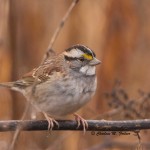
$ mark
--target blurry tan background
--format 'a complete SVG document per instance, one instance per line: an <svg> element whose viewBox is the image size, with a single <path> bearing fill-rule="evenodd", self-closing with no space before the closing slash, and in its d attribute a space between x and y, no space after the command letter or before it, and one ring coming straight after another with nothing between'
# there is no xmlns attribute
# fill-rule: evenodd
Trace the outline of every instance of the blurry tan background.
<svg viewBox="0 0 150 150"><path fill-rule="evenodd" d="M81 110L79 112L85 119L92 119L102 113L109 111L110 109L107 105L107 101L102 97L103 93L112 89L115 80L117 79L121 80L123 86L128 92L130 96L136 99L137 95L137 91L139 88L145 91L150 91L149 81L150 82L150 29L150 1L148 0L93 0L80 0L74 9L61 32L53 48L55 51L60 52L74 44L80 43L86 45L95 51L98 58L102 61L101 65L97 67L98 83L97 92L92 101ZM29 71L40 63L51 38L56 28L72 1L70 0L13 0L0 0L0 82L4 82L18 79L20 77L25 73ZM88 131L85 136L84 134L79 132L54 132L49 137L47 132L22 132L15 149L20 150L27 150L34 149L39 150L46 149L48 150L53 149L64 150L68 149L72 150L83 149L93 150L100 149L129 149L124 147L106 148L100 144L104 142L109 141L113 138L113 140L128 143L127 145L138 142L137 138L133 135L129 136L92 136ZM20 119L24 109L26 102L22 95L5 89L0 89L0 120ZM8 133L0 133L0 150L5 149L12 139L12 133L6 132ZM143 142L148 141L148 135L144 134L142 137Z"/></svg>

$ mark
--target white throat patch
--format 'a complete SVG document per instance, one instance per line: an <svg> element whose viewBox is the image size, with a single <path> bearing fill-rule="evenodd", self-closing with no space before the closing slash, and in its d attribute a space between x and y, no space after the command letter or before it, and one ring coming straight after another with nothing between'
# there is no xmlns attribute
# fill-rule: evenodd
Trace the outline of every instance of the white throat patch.
<svg viewBox="0 0 150 150"><path fill-rule="evenodd" d="M95 66L91 66L85 65L87 66L84 66L80 68L80 72L86 75L95 75L96 71L96 67Z"/></svg>

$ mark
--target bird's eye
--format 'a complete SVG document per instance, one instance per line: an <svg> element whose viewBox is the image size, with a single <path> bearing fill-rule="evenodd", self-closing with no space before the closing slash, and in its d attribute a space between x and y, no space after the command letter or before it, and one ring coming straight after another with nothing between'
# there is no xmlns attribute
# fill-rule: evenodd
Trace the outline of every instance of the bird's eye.
<svg viewBox="0 0 150 150"><path fill-rule="evenodd" d="M79 58L78 59L78 60L83 62L85 60L83 59L85 58L81 57Z"/></svg>

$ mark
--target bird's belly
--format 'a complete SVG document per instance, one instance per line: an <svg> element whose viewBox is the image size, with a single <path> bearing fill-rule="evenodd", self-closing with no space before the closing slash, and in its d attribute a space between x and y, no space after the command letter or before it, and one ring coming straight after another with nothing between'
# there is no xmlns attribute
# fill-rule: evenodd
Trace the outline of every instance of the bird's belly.
<svg viewBox="0 0 150 150"><path fill-rule="evenodd" d="M92 84L87 86L87 83L85 86L84 81L82 84L81 79L79 83L75 80L72 80L68 83L65 82L60 84L61 81L60 80L58 85L56 82L52 84L52 83L46 86L47 85L40 85L36 88L42 89L37 91L39 92L36 94L35 92L35 95L42 95L35 98L35 100L33 100L34 103L40 110L45 112L51 116L58 117L64 116L75 112L89 101L93 95L95 91L96 87L93 87L94 83L93 81ZM43 87L48 87L45 89L43 89ZM59 85L63 85L63 87L61 86ZM47 84L49 83L44 83Z"/></svg>
<svg viewBox="0 0 150 150"><path fill-rule="evenodd" d="M83 95L82 94L74 95L76 94L71 94L67 96L65 94L61 95L60 99L59 101L57 98L53 97L55 98L51 98L49 99L51 100L47 101L47 105L46 106L44 103L42 107L46 108L46 112L51 115L54 116L64 116L75 112L79 109L89 101L91 97L91 93L87 93ZM57 99L57 102L56 103L56 99Z"/></svg>

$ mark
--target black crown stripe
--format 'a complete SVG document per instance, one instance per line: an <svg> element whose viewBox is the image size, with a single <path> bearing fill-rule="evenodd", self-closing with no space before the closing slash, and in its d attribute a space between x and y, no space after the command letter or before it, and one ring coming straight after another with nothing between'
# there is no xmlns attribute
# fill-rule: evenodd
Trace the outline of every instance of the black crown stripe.
<svg viewBox="0 0 150 150"><path fill-rule="evenodd" d="M93 56L96 57L95 53L90 49L88 47L81 45L75 45L71 47L65 50L67 51L65 52L70 51L73 49L79 49L83 52L85 53Z"/></svg>

